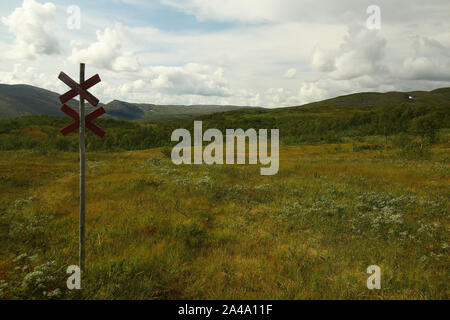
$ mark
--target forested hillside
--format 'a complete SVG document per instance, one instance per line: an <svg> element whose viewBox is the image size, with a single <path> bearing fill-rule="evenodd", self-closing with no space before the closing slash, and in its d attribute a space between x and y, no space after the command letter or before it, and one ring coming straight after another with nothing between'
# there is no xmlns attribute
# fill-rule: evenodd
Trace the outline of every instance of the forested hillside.
<svg viewBox="0 0 450 320"><path fill-rule="evenodd" d="M291 145L308 143L339 142L346 138L355 138L376 135L383 137L387 144L393 136L408 135L410 140L416 137L422 145L447 140L445 128L450 128L450 88L430 92L402 93L388 93L384 94L368 93L355 94L297 107L273 109L248 109L224 112L201 116L194 119L203 121L203 127L224 130L228 128L256 128L279 128L281 143ZM153 123L137 122L109 119L100 119L96 122L108 131L105 139L99 139L88 132L87 143L88 151L112 151L144 149L170 145L171 132L177 128L193 128L193 119L157 121ZM30 149L74 151L78 148L77 135L73 134L65 138L60 135L59 130L72 122L70 118L43 116L29 116L0 122L0 150Z"/></svg>

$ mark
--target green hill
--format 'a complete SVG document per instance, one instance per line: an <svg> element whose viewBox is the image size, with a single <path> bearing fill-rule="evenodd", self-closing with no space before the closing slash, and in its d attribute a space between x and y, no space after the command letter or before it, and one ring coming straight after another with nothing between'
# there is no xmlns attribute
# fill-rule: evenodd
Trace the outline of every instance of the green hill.
<svg viewBox="0 0 450 320"><path fill-rule="evenodd" d="M250 107L219 105L160 105L136 103L131 103L115 100L106 105L105 108L110 116L117 119L128 120L160 121L163 120L180 120L191 119L198 116L241 109Z"/></svg>
<svg viewBox="0 0 450 320"><path fill-rule="evenodd" d="M58 98L59 94L47 90L32 86L26 85L10 85L0 84L0 120L29 115L45 115L60 116L63 114L59 109L61 105ZM73 100L67 104L73 107L77 105L77 101Z"/></svg>
<svg viewBox="0 0 450 320"><path fill-rule="evenodd" d="M400 106L407 107L409 106L418 108L423 107L450 107L450 88L442 88L431 91L395 92L380 93L372 92L351 94L298 106L269 109L249 109L201 117L198 119L213 121L217 120L221 121L226 118L234 122L241 119L243 123L248 120L253 120L256 122L271 119L276 123L287 121L297 118L304 118L310 116L343 115L347 115L359 112L371 112L384 108L390 108L394 109Z"/></svg>
<svg viewBox="0 0 450 320"><path fill-rule="evenodd" d="M293 108L318 107L338 107L362 109L375 109L383 107L395 107L401 104L409 103L420 104L431 104L435 105L450 102L450 88L442 88L431 91L393 92L382 93L374 92L358 93L346 95L309 104L303 106L295 107Z"/></svg>
<svg viewBox="0 0 450 320"><path fill-rule="evenodd" d="M60 110L61 103L58 98L59 94L51 91L28 85L10 85L0 84L0 120L10 119L22 116L35 115L65 116ZM98 104L103 107L108 111L104 118L113 118L123 120L143 120L150 121L190 119L202 115L233 110L236 110L247 107L231 106L205 105L182 106L170 105L138 104L114 100L107 104ZM78 104L77 100L72 100L69 105L75 108ZM92 108L87 104L88 111Z"/></svg>

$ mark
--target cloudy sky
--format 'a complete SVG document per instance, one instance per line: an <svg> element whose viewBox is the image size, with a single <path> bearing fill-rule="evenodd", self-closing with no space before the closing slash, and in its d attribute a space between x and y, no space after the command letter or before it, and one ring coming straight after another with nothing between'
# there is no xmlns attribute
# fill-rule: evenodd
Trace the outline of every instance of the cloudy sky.
<svg viewBox="0 0 450 320"><path fill-rule="evenodd" d="M95 1L79 0L7 0L0 3L0 83L26 83L62 93L67 89L56 77L63 70L74 77L78 76L78 62L86 62L88 76L99 73L103 81L91 91L105 103L114 99L161 104L230 104L272 107L292 106L359 91L426 90L450 86L450 0L339 0L99 0ZM381 15L380 28L376 28L376 16L368 7L372 5L379 6Z"/></svg>

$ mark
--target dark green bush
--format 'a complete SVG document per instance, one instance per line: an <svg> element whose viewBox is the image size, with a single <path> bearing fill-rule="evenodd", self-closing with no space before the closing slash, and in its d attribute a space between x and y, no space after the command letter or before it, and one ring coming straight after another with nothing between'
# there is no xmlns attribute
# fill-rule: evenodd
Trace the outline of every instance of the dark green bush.
<svg viewBox="0 0 450 320"><path fill-rule="evenodd" d="M175 235L176 233L177 238L181 239L188 247L193 248L199 248L206 244L208 240L208 233L201 225L196 222L190 221L178 225L175 230Z"/></svg>

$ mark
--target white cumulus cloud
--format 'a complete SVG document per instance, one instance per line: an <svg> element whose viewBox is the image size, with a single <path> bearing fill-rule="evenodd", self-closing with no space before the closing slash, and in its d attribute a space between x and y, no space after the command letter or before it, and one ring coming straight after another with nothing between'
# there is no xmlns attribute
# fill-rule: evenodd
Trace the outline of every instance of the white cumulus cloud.
<svg viewBox="0 0 450 320"><path fill-rule="evenodd" d="M337 50L325 53L321 48L316 48L312 56L311 61L312 66L319 71L325 72L329 72L329 76L333 79L341 80L357 78L366 75L370 75L374 73L381 72L383 67L382 65L386 44L386 40L377 34L377 31L373 31L355 26L351 26L349 32L343 42Z"/></svg>
<svg viewBox="0 0 450 320"><path fill-rule="evenodd" d="M24 0L21 7L16 8L10 15L1 19L2 23L8 27L9 31L15 35L14 51L14 55L22 58L33 59L40 55L50 55L60 53L60 46L58 40L55 35L55 27L56 29L55 16L56 8L54 4L50 3L41 4L31 0Z"/></svg>
<svg viewBox="0 0 450 320"><path fill-rule="evenodd" d="M141 76L150 84L150 88L169 94L180 95L185 95L187 94L205 96L217 96L224 97L230 95L230 91L226 80L223 75L223 69L195 63L189 63L183 66L177 67L160 66L156 67L148 67L144 69Z"/></svg>
<svg viewBox="0 0 450 320"><path fill-rule="evenodd" d="M414 54L406 58L403 63L399 68L393 68L393 72L397 72L402 77L413 80L447 81L450 81L450 48L433 39L426 37L419 37L413 44Z"/></svg>
<svg viewBox="0 0 450 320"><path fill-rule="evenodd" d="M75 63L85 62L98 68L107 69L115 71L136 71L139 69L140 65L134 52L124 50L130 42L131 34L128 29L120 24L116 24L113 28L108 27L103 31L96 31L97 41L91 44L88 48L83 49L73 48L72 53L68 60Z"/></svg>

